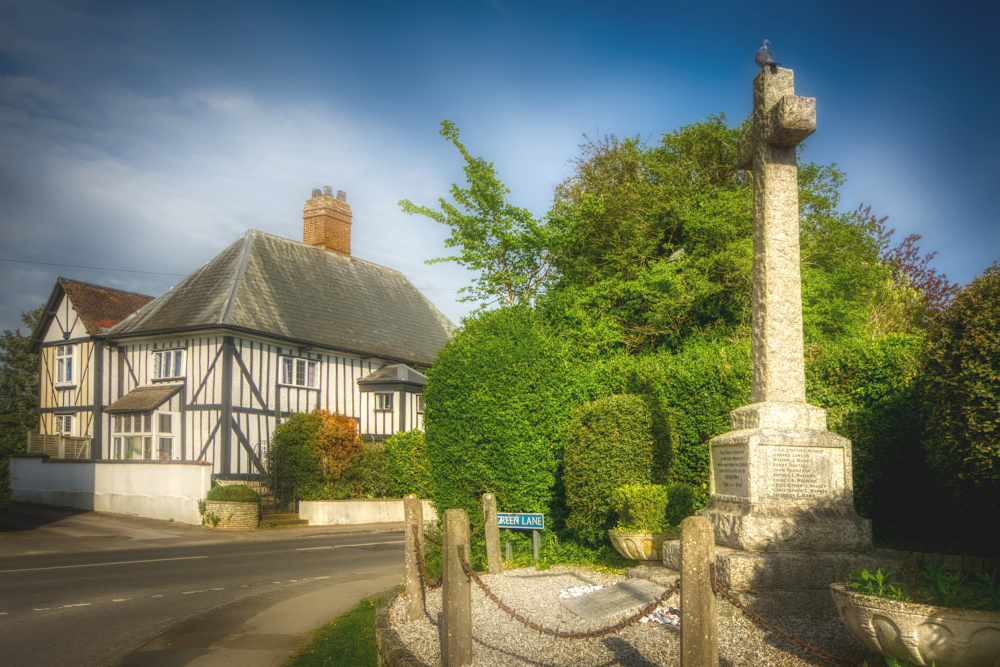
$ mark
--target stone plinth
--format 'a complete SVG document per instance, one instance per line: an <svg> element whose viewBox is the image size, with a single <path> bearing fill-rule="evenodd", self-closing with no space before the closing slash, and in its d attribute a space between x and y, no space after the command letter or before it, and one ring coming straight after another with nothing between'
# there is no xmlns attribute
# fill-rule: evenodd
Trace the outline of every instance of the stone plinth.
<svg viewBox="0 0 1000 667"><path fill-rule="evenodd" d="M880 568L892 572L901 579L912 580L917 577L918 562L897 552L883 551L866 553L822 552L753 552L716 546L716 579L754 612L774 616L808 614L831 614L836 612L829 590L831 583L846 581L851 573L858 568L866 568L870 571ZM681 567L680 541L664 542L664 566L675 570ZM721 616L729 610L720 610Z"/></svg>
<svg viewBox="0 0 1000 667"><path fill-rule="evenodd" d="M732 431L710 440L711 477L709 505L697 513L712 520L718 546L751 551L811 551L866 552L871 550L871 523L856 514L853 507L852 449L850 440L827 431L825 411L809 404L768 402L744 406L731 413Z"/></svg>

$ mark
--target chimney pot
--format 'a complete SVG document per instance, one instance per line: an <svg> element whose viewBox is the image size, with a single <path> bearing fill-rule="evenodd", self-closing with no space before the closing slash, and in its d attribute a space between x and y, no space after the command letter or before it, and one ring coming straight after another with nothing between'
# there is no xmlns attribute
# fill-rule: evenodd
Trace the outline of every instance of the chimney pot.
<svg viewBox="0 0 1000 667"><path fill-rule="evenodd" d="M346 192L341 190L338 190L336 198L339 201L345 202L346 204Z"/></svg>
<svg viewBox="0 0 1000 667"><path fill-rule="evenodd" d="M306 244L323 248L349 257L351 253L350 243L352 214L343 192L338 192L335 200L331 195L333 190L327 185L320 195L320 190L313 190L314 197L306 202L303 212L303 240Z"/></svg>
<svg viewBox="0 0 1000 667"><path fill-rule="evenodd" d="M313 190L312 188L312 198L315 198L321 196L321 192L320 189L318 189L314 188Z"/></svg>
<svg viewBox="0 0 1000 667"><path fill-rule="evenodd" d="M329 186L323 186L323 190L322 194L325 196L332 196L332 188Z"/></svg>

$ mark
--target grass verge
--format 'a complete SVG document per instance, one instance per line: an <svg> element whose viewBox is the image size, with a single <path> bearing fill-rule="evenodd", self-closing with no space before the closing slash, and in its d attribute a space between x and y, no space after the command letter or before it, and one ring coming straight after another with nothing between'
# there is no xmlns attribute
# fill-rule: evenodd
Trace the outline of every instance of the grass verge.
<svg viewBox="0 0 1000 667"><path fill-rule="evenodd" d="M375 637L375 621L376 611L381 598L364 600L349 612L315 631L312 640L289 659L283 667L377 667L377 653Z"/></svg>

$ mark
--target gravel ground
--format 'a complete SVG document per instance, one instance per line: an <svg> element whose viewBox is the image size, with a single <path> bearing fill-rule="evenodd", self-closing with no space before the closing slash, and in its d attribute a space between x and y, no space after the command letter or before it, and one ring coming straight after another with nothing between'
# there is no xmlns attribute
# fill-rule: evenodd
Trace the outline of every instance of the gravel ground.
<svg viewBox="0 0 1000 667"><path fill-rule="evenodd" d="M475 667L514 667L528 664L549 667L623 666L636 667L679 665L680 628L640 622L616 634L597 639L574 640L556 639L529 630L503 612L472 583L473 655ZM559 593L571 587L590 584L607 586L625 580L624 576L598 572L587 568L558 567L542 573L530 568L509 570L500 575L479 575L499 598L532 620L549 627L565 630L587 630L606 626L630 614L588 622L577 617L560 603ZM828 667L829 663L801 653L795 647L755 626L741 615L731 618L719 618L720 667L767 666L789 667L819 666ZM823 619L802 617L777 619L774 624L836 656L853 661L865 659L873 667L884 664L883 658L864 649L850 636L839 618ZM441 665L438 626L441 604L441 589L427 591L426 614L410 623L403 623L405 608L400 597L394 602L391 611L392 626L411 650L431 667ZM680 606L676 595L667 601L667 606Z"/></svg>

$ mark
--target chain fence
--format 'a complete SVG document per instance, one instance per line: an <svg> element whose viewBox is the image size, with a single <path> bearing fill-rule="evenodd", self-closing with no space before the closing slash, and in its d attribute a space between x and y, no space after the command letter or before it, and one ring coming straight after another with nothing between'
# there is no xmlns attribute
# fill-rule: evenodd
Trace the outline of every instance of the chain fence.
<svg viewBox="0 0 1000 667"><path fill-rule="evenodd" d="M474 572L466 559L458 558L465 572L483 591L486 596L503 611L514 619L527 627L540 633L557 638L566 639L593 639L616 633L636 623L653 612L659 605L665 602L680 589L680 578L658 598L638 612L612 625L586 631L564 631L547 627L533 621L519 613L499 599L482 579Z"/></svg>
<svg viewBox="0 0 1000 667"><path fill-rule="evenodd" d="M437 580L432 580L427 573L423 550L420 543L419 537L418 528L414 526L413 535L414 549L418 567L422 580L426 588L431 589L435 589L441 587L442 578L439 577ZM426 612L426 595L424 598L425 614Z"/></svg>
<svg viewBox="0 0 1000 667"><path fill-rule="evenodd" d="M751 611L723 585L717 581L714 581L714 588L720 594L731 604L753 622L767 631L774 633L793 645L819 658L839 667L863 667L865 661L853 662L836 657L804 641L797 638L767 621L760 615Z"/></svg>

